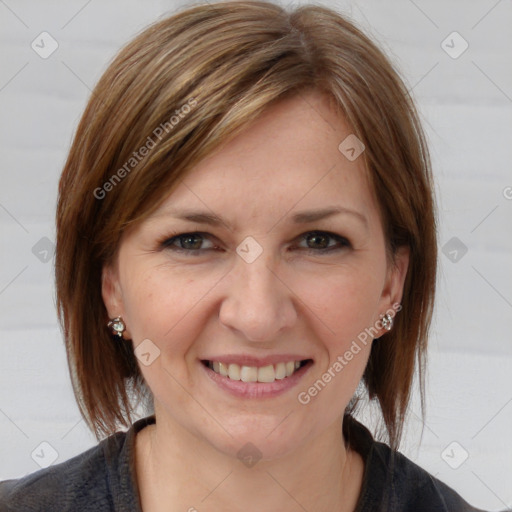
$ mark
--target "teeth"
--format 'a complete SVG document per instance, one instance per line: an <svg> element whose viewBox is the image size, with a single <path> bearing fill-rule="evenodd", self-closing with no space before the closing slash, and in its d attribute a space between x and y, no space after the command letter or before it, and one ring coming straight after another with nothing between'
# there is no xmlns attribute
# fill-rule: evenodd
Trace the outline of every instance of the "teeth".
<svg viewBox="0 0 512 512"><path fill-rule="evenodd" d="M229 364L228 371L228 375L230 379L235 380L240 380L240 366L237 364Z"/></svg>
<svg viewBox="0 0 512 512"><path fill-rule="evenodd" d="M280 362L275 365L269 365L262 367L242 366L232 363L228 365L217 361L213 362L209 361L207 366L215 372L223 376L227 376L231 379L246 382L252 382L271 383L276 380L281 380L292 375L300 366L300 361L291 361L284 363Z"/></svg>
<svg viewBox="0 0 512 512"><path fill-rule="evenodd" d="M256 382L258 379L258 369L254 367L242 366L240 369L240 379L244 382Z"/></svg>
<svg viewBox="0 0 512 512"><path fill-rule="evenodd" d="M219 362L219 373L224 376L228 376L228 366L223 363Z"/></svg>
<svg viewBox="0 0 512 512"><path fill-rule="evenodd" d="M277 363L275 367L275 378L279 380L280 380L286 377L286 367L285 363Z"/></svg>
<svg viewBox="0 0 512 512"><path fill-rule="evenodd" d="M264 367L260 367L257 371L257 381L260 382L270 383L275 381L275 370L273 365L269 365Z"/></svg>

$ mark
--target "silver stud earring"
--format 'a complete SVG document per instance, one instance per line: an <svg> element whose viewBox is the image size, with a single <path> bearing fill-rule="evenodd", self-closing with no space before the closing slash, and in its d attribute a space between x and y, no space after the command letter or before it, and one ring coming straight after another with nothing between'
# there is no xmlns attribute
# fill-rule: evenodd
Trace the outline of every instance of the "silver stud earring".
<svg viewBox="0 0 512 512"><path fill-rule="evenodd" d="M381 315L381 319L382 325L387 331L390 331L392 329L393 325L393 317L389 314L385 314L387 315Z"/></svg>
<svg viewBox="0 0 512 512"><path fill-rule="evenodd" d="M120 338L124 337L123 336L123 332L125 331L126 327L126 326L122 318L123 317L117 317L115 318L110 320L107 325L111 330L113 335L117 336Z"/></svg>

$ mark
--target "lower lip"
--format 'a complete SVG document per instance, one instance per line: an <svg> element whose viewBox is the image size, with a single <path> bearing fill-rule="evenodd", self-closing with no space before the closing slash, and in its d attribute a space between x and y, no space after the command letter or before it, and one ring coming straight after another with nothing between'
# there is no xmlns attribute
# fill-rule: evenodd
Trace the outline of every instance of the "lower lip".
<svg viewBox="0 0 512 512"><path fill-rule="evenodd" d="M235 396L245 398L271 398L282 394L295 386L309 370L313 364L312 360L297 370L289 377L269 383L251 382L245 382L230 379L215 372L199 361L200 366L206 373L208 377L218 385L221 389L226 391Z"/></svg>

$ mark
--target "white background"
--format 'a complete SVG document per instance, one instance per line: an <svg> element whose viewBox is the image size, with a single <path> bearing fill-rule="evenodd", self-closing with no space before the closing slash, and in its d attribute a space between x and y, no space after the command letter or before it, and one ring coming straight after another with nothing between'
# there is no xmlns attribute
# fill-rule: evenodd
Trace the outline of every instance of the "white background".
<svg viewBox="0 0 512 512"><path fill-rule="evenodd" d="M386 1L324 2L353 18L372 37L379 42L402 73L419 106L430 141L440 210L440 250L455 236L469 249L455 262L441 252L438 300L430 349L426 427L421 438L418 400L415 396L402 450L406 455L459 492L473 505L493 511L512 507L512 265L512 57L512 4L509 0L462 1L390 0ZM118 49L149 23L175 10L180 4L169 1L69 1L1 0L0 5L0 131L0 479L23 476L40 468L30 455L45 440L55 449L56 464L97 444L79 416L70 385L61 335L57 326L54 299L52 245L55 239L54 218L58 178L76 127L91 90ZM44 60L30 46L44 30L58 42L57 50ZM446 53L441 43L455 30L463 37L450 36L443 45L458 54L466 40L470 47L456 59ZM462 459L467 451L468 459L456 469L450 468Z"/></svg>

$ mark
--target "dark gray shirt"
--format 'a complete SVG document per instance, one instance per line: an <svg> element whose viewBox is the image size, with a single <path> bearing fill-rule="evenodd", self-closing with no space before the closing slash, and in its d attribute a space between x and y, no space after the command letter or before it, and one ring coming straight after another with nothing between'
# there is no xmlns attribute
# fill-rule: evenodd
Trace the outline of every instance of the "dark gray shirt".
<svg viewBox="0 0 512 512"><path fill-rule="evenodd" d="M135 436L144 427L155 422L155 416L150 416L134 423L128 432L119 432L101 441L98 445L67 461L36 472L19 479L0 482L0 512L142 512L134 466ZM363 425L352 419L344 418L344 434L351 446L361 454L365 462L364 478L356 512L376 512L380 511L409 512L483 512L470 506L453 490L435 478L398 452L394 452L385 444L374 441L371 434Z"/></svg>

